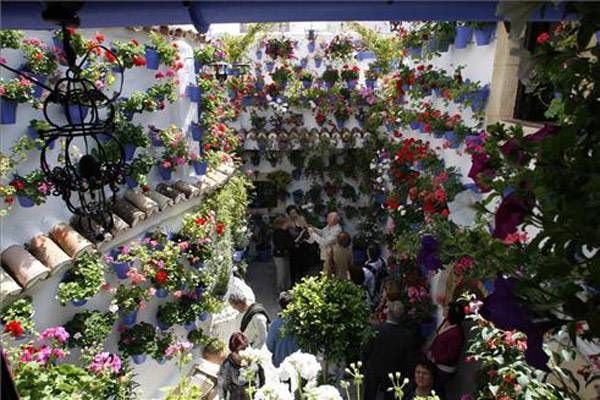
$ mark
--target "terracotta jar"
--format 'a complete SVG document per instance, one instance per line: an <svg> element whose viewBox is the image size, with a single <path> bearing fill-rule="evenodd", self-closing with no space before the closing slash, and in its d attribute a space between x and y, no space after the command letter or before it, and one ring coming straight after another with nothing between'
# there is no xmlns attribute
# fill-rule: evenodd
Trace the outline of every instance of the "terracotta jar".
<svg viewBox="0 0 600 400"><path fill-rule="evenodd" d="M145 213L147 217L151 216L159 212L159 205L155 201L150 198L146 196L139 190L128 190L125 194L125 199L131 203L136 207L141 210Z"/></svg>
<svg viewBox="0 0 600 400"><path fill-rule="evenodd" d="M64 250L66 254L75 259L82 253L93 249L93 244L71 226L65 223L59 223L49 230L49 237L55 242Z"/></svg>
<svg viewBox="0 0 600 400"><path fill-rule="evenodd" d="M127 201L122 199L118 199L115 204L115 210L116 214L122 218L130 227L133 227L146 218L146 214L141 210L137 208L133 205Z"/></svg>
<svg viewBox="0 0 600 400"><path fill-rule="evenodd" d="M174 185L174 188L179 191L184 193L187 198L191 198L200 196L201 192L198 188L189 183L182 180L178 180Z"/></svg>
<svg viewBox="0 0 600 400"><path fill-rule="evenodd" d="M121 218L117 215L113 213L113 218L114 224L113 228L111 232L114 238L124 231L130 228L130 226Z"/></svg>
<svg viewBox="0 0 600 400"><path fill-rule="evenodd" d="M185 194L175 189L169 185L164 183L160 183L156 188L156 191L172 199L175 205L181 202L186 200Z"/></svg>
<svg viewBox="0 0 600 400"><path fill-rule="evenodd" d="M172 199L162 194L155 191L150 191L145 193L145 195L157 203L159 207L159 210L162 211L168 207L172 206L174 203Z"/></svg>
<svg viewBox="0 0 600 400"><path fill-rule="evenodd" d="M12 298L18 295L22 290L21 286L12 278L12 276L2 268L0 268L0 302L3 302Z"/></svg>
<svg viewBox="0 0 600 400"><path fill-rule="evenodd" d="M27 246L28 251L43 263L49 269L51 274L54 274L71 264L72 260L60 247L60 246L47 236L40 234L31 239Z"/></svg>
<svg viewBox="0 0 600 400"><path fill-rule="evenodd" d="M71 222L71 225L75 227L83 236L92 242L98 245L109 241L113 239L113 235L109 232L105 232L103 228L94 221L92 220L89 224L87 218L74 217Z"/></svg>
<svg viewBox="0 0 600 400"><path fill-rule="evenodd" d="M50 271L37 259L22 246L14 245L7 248L1 255L1 261L5 268L14 278L19 285L26 289L32 286L38 281L44 279L49 275Z"/></svg>

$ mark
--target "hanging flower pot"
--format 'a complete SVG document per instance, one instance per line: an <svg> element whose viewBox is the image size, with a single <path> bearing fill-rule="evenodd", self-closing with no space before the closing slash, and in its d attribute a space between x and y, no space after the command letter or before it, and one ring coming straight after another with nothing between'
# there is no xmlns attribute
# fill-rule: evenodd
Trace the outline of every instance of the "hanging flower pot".
<svg viewBox="0 0 600 400"><path fill-rule="evenodd" d="M474 146L480 145L482 142L481 137L478 135L466 135L465 138L465 142L467 145Z"/></svg>
<svg viewBox="0 0 600 400"><path fill-rule="evenodd" d="M78 104L72 104L67 107L67 112L66 117L74 124L81 124L85 119L89 110L88 107L82 106Z"/></svg>
<svg viewBox="0 0 600 400"><path fill-rule="evenodd" d="M477 46L482 46L489 45L490 43L495 29L495 25L491 24L488 25L482 29L476 29L474 30L474 34Z"/></svg>
<svg viewBox="0 0 600 400"><path fill-rule="evenodd" d="M196 329L197 327L195 321L191 321L191 322L185 324L184 327L187 331L192 331Z"/></svg>
<svg viewBox="0 0 600 400"><path fill-rule="evenodd" d="M350 80L346 81L346 85L348 89L352 90L356 88L358 81L353 79L354 80Z"/></svg>
<svg viewBox="0 0 600 400"><path fill-rule="evenodd" d="M455 149L459 147L460 145L460 141L459 143L458 137L454 131L446 131L444 135L445 140L449 142L451 148Z"/></svg>
<svg viewBox="0 0 600 400"><path fill-rule="evenodd" d="M16 115L18 103L11 100L3 99L5 98L0 97L0 120L1 124L7 125L16 123Z"/></svg>
<svg viewBox="0 0 600 400"><path fill-rule="evenodd" d="M439 88L432 88L431 91L432 96L441 97L441 89Z"/></svg>
<svg viewBox="0 0 600 400"><path fill-rule="evenodd" d="M199 87L195 85L190 84L187 88L187 94L191 102L195 103L199 103L201 98L201 91Z"/></svg>
<svg viewBox="0 0 600 400"><path fill-rule="evenodd" d="M242 100L242 106L247 107L249 107L253 105L253 97L251 96L244 96Z"/></svg>
<svg viewBox="0 0 600 400"><path fill-rule="evenodd" d="M456 35L454 41L454 45L456 49L462 49L466 48L470 41L474 30L470 27L464 26L457 26L456 29Z"/></svg>
<svg viewBox="0 0 600 400"><path fill-rule="evenodd" d="M137 319L137 315L138 311L134 310L127 313L123 313L121 316L121 321L124 325L129 326L131 326L135 324Z"/></svg>
<svg viewBox="0 0 600 400"><path fill-rule="evenodd" d="M315 66L317 69L321 67L322 61L322 59L320 58L315 58L314 60Z"/></svg>
<svg viewBox="0 0 600 400"><path fill-rule="evenodd" d="M255 85L256 90L258 91L262 91L264 88L264 82L256 82Z"/></svg>
<svg viewBox="0 0 600 400"><path fill-rule="evenodd" d="M127 274L130 268L130 263L128 262L112 262L112 267L116 274L119 279L125 279L127 278Z"/></svg>
<svg viewBox="0 0 600 400"><path fill-rule="evenodd" d="M129 189L133 189L137 187L139 185L137 181L131 177L127 176L126 179L126 183Z"/></svg>
<svg viewBox="0 0 600 400"><path fill-rule="evenodd" d="M24 208L29 208L34 206L35 204L33 200L27 196L19 195L17 198L19 205Z"/></svg>
<svg viewBox="0 0 600 400"><path fill-rule="evenodd" d="M434 131L433 134L434 137L438 139L440 139L444 137L445 133L446 132L440 131Z"/></svg>
<svg viewBox="0 0 600 400"><path fill-rule="evenodd" d="M194 70L195 74L198 74L203 67L203 65L200 61L196 60L194 60Z"/></svg>
<svg viewBox="0 0 600 400"><path fill-rule="evenodd" d="M167 297L168 293L166 289L167 288L160 287L162 288L157 288L155 292L155 296L158 298L163 298Z"/></svg>
<svg viewBox="0 0 600 400"><path fill-rule="evenodd" d="M307 49L309 53L313 53L315 50L316 42L314 41L309 41L307 44Z"/></svg>
<svg viewBox="0 0 600 400"><path fill-rule="evenodd" d="M410 128L414 130L419 130L420 128L420 122L416 121L411 121L409 124Z"/></svg>
<svg viewBox="0 0 600 400"><path fill-rule="evenodd" d="M244 257L245 251L246 250L235 250L233 254L233 261L236 263L238 263L242 261Z"/></svg>
<svg viewBox="0 0 600 400"><path fill-rule="evenodd" d="M385 193L381 192L375 194L373 199L375 203L379 204L383 204L385 200L386 196Z"/></svg>
<svg viewBox="0 0 600 400"><path fill-rule="evenodd" d="M80 307L86 304L87 302L87 300L74 300L70 303L75 307Z"/></svg>
<svg viewBox="0 0 600 400"><path fill-rule="evenodd" d="M146 48L145 50L146 68L152 70L157 70L159 66L160 62L159 54L156 49L150 48Z"/></svg>
<svg viewBox="0 0 600 400"><path fill-rule="evenodd" d="M371 79L365 79L365 83L366 87L372 90L374 90L375 89L376 81L377 80Z"/></svg>
<svg viewBox="0 0 600 400"><path fill-rule="evenodd" d="M336 124L338 129L341 130L343 129L347 121L346 119L338 118L336 118Z"/></svg>
<svg viewBox="0 0 600 400"><path fill-rule="evenodd" d="M207 170L208 164L206 160L202 160L204 161L193 161L192 164L195 172L198 176L202 176L206 174Z"/></svg>
<svg viewBox="0 0 600 400"><path fill-rule="evenodd" d="M261 50L256 50L255 55L257 60L263 59L262 58L263 54Z"/></svg>
<svg viewBox="0 0 600 400"><path fill-rule="evenodd" d="M172 170L169 168L165 168L161 166L159 166L159 173L162 180L167 181L171 180Z"/></svg>
<svg viewBox="0 0 600 400"><path fill-rule="evenodd" d="M267 61L265 64L265 65L267 72L271 73L273 71L274 67L274 62L270 61Z"/></svg>
<svg viewBox="0 0 600 400"><path fill-rule="evenodd" d="M309 89L312 85L312 81L308 80L303 80L302 83L304 89Z"/></svg>
<svg viewBox="0 0 600 400"><path fill-rule="evenodd" d="M130 161L132 160L137 147L133 144L129 143L125 144L124 143L123 147L125 155L125 161Z"/></svg>
<svg viewBox="0 0 600 400"><path fill-rule="evenodd" d="M209 316L209 313L207 311L203 311L199 314L198 319L203 322L207 320Z"/></svg>
<svg viewBox="0 0 600 400"><path fill-rule="evenodd" d="M192 123L190 126L191 135L193 140L196 141L200 142L202 140L203 136L203 130L202 126L196 123Z"/></svg>
<svg viewBox="0 0 600 400"><path fill-rule="evenodd" d="M418 47L410 47L412 48L408 48L409 55L414 58L422 57L421 56L422 52L422 48Z"/></svg>
<svg viewBox="0 0 600 400"><path fill-rule="evenodd" d="M159 329L164 331L169 329L172 326L168 324L163 322L159 319L157 317L157 325Z"/></svg>
<svg viewBox="0 0 600 400"><path fill-rule="evenodd" d="M139 355L133 355L132 358L134 363L138 365L139 365L145 362L146 358L146 354L141 354Z"/></svg>

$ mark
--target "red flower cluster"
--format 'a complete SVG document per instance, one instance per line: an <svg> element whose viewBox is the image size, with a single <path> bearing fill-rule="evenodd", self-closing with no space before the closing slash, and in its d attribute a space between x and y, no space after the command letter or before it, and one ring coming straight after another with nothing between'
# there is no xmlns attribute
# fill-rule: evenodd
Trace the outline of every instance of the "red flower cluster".
<svg viewBox="0 0 600 400"><path fill-rule="evenodd" d="M14 180L9 184L15 188L15 190L20 191L24 190L25 186L25 183L21 180L15 179L17 180Z"/></svg>
<svg viewBox="0 0 600 400"><path fill-rule="evenodd" d="M15 320L11 320L5 325L4 332L6 333L10 333L13 337L17 338L23 335L24 331L23 327L22 326L19 322Z"/></svg>
<svg viewBox="0 0 600 400"><path fill-rule="evenodd" d="M162 269L157 271L154 278L156 282L157 283L161 285L165 283L167 283L166 282L168 278L168 273L164 270Z"/></svg>
<svg viewBox="0 0 600 400"><path fill-rule="evenodd" d="M219 236L222 236L224 232L225 227L224 223L218 222L215 226L216 231Z"/></svg>
<svg viewBox="0 0 600 400"><path fill-rule="evenodd" d="M134 65L139 66L144 66L146 65L146 61L145 57L137 55L133 57L133 61Z"/></svg>

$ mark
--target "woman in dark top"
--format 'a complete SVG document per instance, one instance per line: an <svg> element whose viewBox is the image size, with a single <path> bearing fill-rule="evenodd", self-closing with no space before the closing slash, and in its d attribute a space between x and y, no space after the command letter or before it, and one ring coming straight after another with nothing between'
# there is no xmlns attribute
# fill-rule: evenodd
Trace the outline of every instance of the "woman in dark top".
<svg viewBox="0 0 600 400"><path fill-rule="evenodd" d="M284 217L279 217L274 220L273 227L274 231L272 236L273 248L273 255L276 271L276 276L277 292L281 292L289 289L291 284L290 271L290 250L293 245L293 240L292 236L288 230L290 223L289 219Z"/></svg>
<svg viewBox="0 0 600 400"><path fill-rule="evenodd" d="M465 317L463 304L457 302L451 302L444 311L444 320L438 329L436 335L430 348L427 353L427 358L436 365L436 380L434 388L436 392L441 398L445 398L445 385L456 373L465 338L461 324Z"/></svg>
<svg viewBox="0 0 600 400"><path fill-rule="evenodd" d="M286 208L286 212L290 220L288 231L292 238L292 246L289 253L291 277L291 284L293 285L299 281L307 272L312 266L312 262L310 244L305 241L309 236L307 223L303 216L300 215L298 208L294 205L291 205Z"/></svg>

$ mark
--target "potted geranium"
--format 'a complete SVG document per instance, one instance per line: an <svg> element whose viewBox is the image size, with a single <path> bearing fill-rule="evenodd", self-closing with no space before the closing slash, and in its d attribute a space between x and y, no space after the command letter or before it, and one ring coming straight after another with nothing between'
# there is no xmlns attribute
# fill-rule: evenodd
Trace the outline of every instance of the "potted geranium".
<svg viewBox="0 0 600 400"><path fill-rule="evenodd" d="M314 78L313 74L309 71L307 70L303 70L299 75L299 79L302 83L304 89L309 89L311 86Z"/></svg>
<svg viewBox="0 0 600 400"><path fill-rule="evenodd" d="M137 148L147 148L150 144L150 140L147 133L144 131L144 127L140 125L136 125L130 122L121 120L116 125L116 138L123 146L125 154L125 161L131 161Z"/></svg>
<svg viewBox="0 0 600 400"><path fill-rule="evenodd" d="M70 301L76 306L80 306L86 303L88 299L99 293L101 288L105 283L104 266L99 255L91 252L83 253L75 262L72 269L68 271L63 281L58 285L57 298L63 306Z"/></svg>
<svg viewBox="0 0 600 400"><path fill-rule="evenodd" d="M344 65L340 75L342 80L345 81L348 89L354 89L358 82L360 70L358 66L354 66L350 67L348 65Z"/></svg>
<svg viewBox="0 0 600 400"><path fill-rule="evenodd" d="M327 88L331 89L340 78L338 70L333 68L328 67L326 69L321 76L321 81L325 82Z"/></svg>
<svg viewBox="0 0 600 400"><path fill-rule="evenodd" d="M104 342L112 330L115 320L114 313L110 312L103 313L95 310L85 310L74 315L72 319L63 326L70 335L68 343L69 347L91 348L92 347L103 347Z"/></svg>
<svg viewBox="0 0 600 400"><path fill-rule="evenodd" d="M265 52L272 60L276 60L279 58L286 60L294 58L294 42L290 38L284 37L279 38L270 38L266 43L265 48Z"/></svg>
<svg viewBox="0 0 600 400"><path fill-rule="evenodd" d="M214 59L216 50L215 46L209 43L207 43L199 47L194 48L193 52L194 56L194 69L196 74L198 74L204 65L208 65L212 63Z"/></svg>
<svg viewBox="0 0 600 400"><path fill-rule="evenodd" d="M130 175L126 177L126 182L129 188L132 189L140 185L144 186L148 184L148 175L156 162L152 155L145 154L135 158L130 165Z"/></svg>
<svg viewBox="0 0 600 400"><path fill-rule="evenodd" d="M155 339L156 345L154 350L150 355L160 364L164 364L168 356L167 351L175 342L175 338L174 334L170 331L164 331L160 332L157 332Z"/></svg>
<svg viewBox="0 0 600 400"><path fill-rule="evenodd" d="M337 126L341 131L345 125L345 124L352 114L352 108L346 104L342 101L340 101L335 103L334 114L336 121Z"/></svg>
<svg viewBox="0 0 600 400"><path fill-rule="evenodd" d="M171 174L178 166L182 166L188 163L189 157L189 153L188 144L183 133L177 129L175 125L174 125L160 132L160 137L164 147L164 149L158 162L159 170L162 179L167 181L171 179Z"/></svg>
<svg viewBox="0 0 600 400"><path fill-rule="evenodd" d="M105 257L105 261L111 264L113 268L119 279L127 279L127 274L131 266L132 261L135 259L135 255L130 252L130 247L127 245L123 245L112 250L109 255Z"/></svg>
<svg viewBox="0 0 600 400"><path fill-rule="evenodd" d="M275 69L275 71L271 74L271 78L278 86L282 88L286 86L292 75L292 72L288 65L282 65Z"/></svg>
<svg viewBox="0 0 600 400"><path fill-rule="evenodd" d="M16 118L17 105L20 103L25 103L32 100L33 88L31 81L25 78L14 78L6 82L4 79L0 78L0 124L15 124Z"/></svg>
<svg viewBox="0 0 600 400"><path fill-rule="evenodd" d="M158 327L162 330L166 330L172 326L182 323L181 310L177 301L163 303L158 307L158 311L156 316Z"/></svg>
<svg viewBox="0 0 600 400"><path fill-rule="evenodd" d="M178 304L180 312L179 313L181 321L184 325L186 330L191 331L197 328L195 324L196 319L200 313L202 307L201 303L197 301L194 296L184 296L179 299Z"/></svg>
<svg viewBox="0 0 600 400"><path fill-rule="evenodd" d="M3 308L0 316L0 320L4 326L4 332L9 334L16 339L20 339L24 335L30 332L33 327L33 318L34 310L31 297L30 296L26 296L12 302Z"/></svg>
<svg viewBox="0 0 600 400"><path fill-rule="evenodd" d="M52 187L46 182L45 177L42 171L37 169L24 176L16 175L10 183L10 184L15 190L19 204L23 207L31 207L34 205L39 205L44 203L47 196L50 195Z"/></svg>
<svg viewBox="0 0 600 400"><path fill-rule="evenodd" d="M20 44L24 37L24 32L19 30L2 29L0 32L0 48L6 49L10 48L11 49L20 49Z"/></svg>
<svg viewBox="0 0 600 400"><path fill-rule="evenodd" d="M142 322L126 329L121 334L118 345L121 352L133 358L134 363L139 364L144 362L147 354L155 354L156 348L156 331L153 325L145 322Z"/></svg>
<svg viewBox="0 0 600 400"><path fill-rule="evenodd" d="M146 61L144 48L136 39L132 39L128 42L114 41L112 44L112 52L105 51L105 57L108 62L112 63L116 62L115 55L121 63L123 68L131 68L135 66L142 66L146 65ZM121 66L114 66L113 69L119 70Z"/></svg>
<svg viewBox="0 0 600 400"><path fill-rule="evenodd" d="M24 40L21 49L23 51L25 62L21 69L30 76L43 85L48 77L56 72L58 65L57 60L55 55L44 42L37 38L29 38ZM43 87L34 84L34 97L39 98L43 92Z"/></svg>
<svg viewBox="0 0 600 400"><path fill-rule="evenodd" d="M43 140L43 132L50 130L51 128L50 124L46 121L33 119L31 120L27 131L30 138L34 140L38 139ZM48 147L50 150L54 149L55 143L55 138L48 143ZM41 149L41 145L35 145L40 149ZM39 134L42 133L42 135Z"/></svg>
<svg viewBox="0 0 600 400"><path fill-rule="evenodd" d="M337 35L331 39L325 50L325 54L328 58L333 60L338 59L345 60L350 58L354 49L353 43L351 38L347 36L343 35Z"/></svg>
<svg viewBox="0 0 600 400"><path fill-rule="evenodd" d="M135 324L137 317L137 311L141 306L143 301L148 301L149 298L148 291L139 285L134 284L130 286L126 286L121 284L117 288L115 295L112 301L112 304L117 306L122 319L122 323L128 326Z"/></svg>
<svg viewBox="0 0 600 400"><path fill-rule="evenodd" d="M197 153L192 152L191 154L190 152L190 163L194 169L196 175L201 176L205 175L208 167L208 163L207 160L202 159L200 155Z"/></svg>
<svg viewBox="0 0 600 400"><path fill-rule="evenodd" d="M150 32L149 36L150 42L145 44L145 49L146 65L148 69L156 70L161 62L167 66L171 66L175 61L178 51L175 43L169 44L165 37L156 32Z"/></svg>

